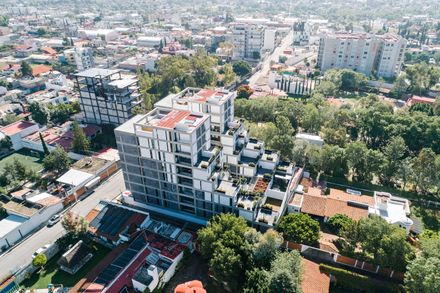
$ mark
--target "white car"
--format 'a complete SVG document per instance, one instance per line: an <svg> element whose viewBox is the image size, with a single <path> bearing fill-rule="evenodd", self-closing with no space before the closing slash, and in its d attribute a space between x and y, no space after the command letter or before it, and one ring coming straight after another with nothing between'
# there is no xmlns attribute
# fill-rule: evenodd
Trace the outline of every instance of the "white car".
<svg viewBox="0 0 440 293"><path fill-rule="evenodd" d="M59 220L60 222L61 216L60 214L56 214L52 216L49 220L47 226L50 227L57 223Z"/></svg>
<svg viewBox="0 0 440 293"><path fill-rule="evenodd" d="M43 247L41 247L35 251L32 255L32 259L33 259L38 255L42 253L45 253L51 245L49 244L44 245Z"/></svg>

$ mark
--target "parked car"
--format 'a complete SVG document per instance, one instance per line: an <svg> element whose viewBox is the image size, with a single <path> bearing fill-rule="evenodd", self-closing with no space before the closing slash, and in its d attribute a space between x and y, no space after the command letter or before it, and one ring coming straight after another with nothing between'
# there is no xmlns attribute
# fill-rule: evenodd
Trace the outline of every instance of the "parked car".
<svg viewBox="0 0 440 293"><path fill-rule="evenodd" d="M42 253L45 253L51 245L49 244L44 245L43 247L41 247L35 251L32 255L32 259L33 259L38 255Z"/></svg>
<svg viewBox="0 0 440 293"><path fill-rule="evenodd" d="M52 216L49 220L47 226L50 227L54 225L55 224L60 221L61 217L61 215L60 214L56 214Z"/></svg>

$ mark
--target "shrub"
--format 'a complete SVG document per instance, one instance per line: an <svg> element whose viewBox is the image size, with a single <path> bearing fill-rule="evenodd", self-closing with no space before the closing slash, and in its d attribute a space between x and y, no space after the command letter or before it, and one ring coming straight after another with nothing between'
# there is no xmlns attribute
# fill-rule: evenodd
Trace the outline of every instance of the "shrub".
<svg viewBox="0 0 440 293"><path fill-rule="evenodd" d="M320 270L325 273L330 274L336 278L337 286L348 290L364 292L400 292L399 286L391 283L380 282L372 279L364 275L359 274L346 270L338 268L323 264L320 264Z"/></svg>

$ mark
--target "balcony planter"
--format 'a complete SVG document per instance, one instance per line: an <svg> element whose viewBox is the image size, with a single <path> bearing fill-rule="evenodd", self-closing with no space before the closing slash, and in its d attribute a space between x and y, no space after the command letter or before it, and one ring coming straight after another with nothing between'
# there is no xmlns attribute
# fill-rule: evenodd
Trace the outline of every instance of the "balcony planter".
<svg viewBox="0 0 440 293"><path fill-rule="evenodd" d="M272 209L273 209L271 205L267 204L264 204L262 207L262 208L267 210L272 211Z"/></svg>
<svg viewBox="0 0 440 293"><path fill-rule="evenodd" d="M201 168L207 169L209 165L207 162L202 162L201 164Z"/></svg>
<svg viewBox="0 0 440 293"><path fill-rule="evenodd" d="M252 162L248 164L250 167L255 167L256 166L255 163Z"/></svg>
<svg viewBox="0 0 440 293"><path fill-rule="evenodd" d="M239 208L244 208L244 204L242 203L238 203L237 206Z"/></svg>
<svg viewBox="0 0 440 293"><path fill-rule="evenodd" d="M268 223L267 219L263 218L260 218L258 221L262 223L268 224Z"/></svg>

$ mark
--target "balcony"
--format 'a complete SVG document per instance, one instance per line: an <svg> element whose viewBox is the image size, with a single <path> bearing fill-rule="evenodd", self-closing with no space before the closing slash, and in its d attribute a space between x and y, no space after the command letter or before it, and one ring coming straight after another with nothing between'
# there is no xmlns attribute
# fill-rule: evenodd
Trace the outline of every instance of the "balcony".
<svg viewBox="0 0 440 293"><path fill-rule="evenodd" d="M280 213L282 202L282 201L277 199L267 198L265 202L259 209L256 219L258 222L266 224L270 226L276 225L276 224L280 218Z"/></svg>

